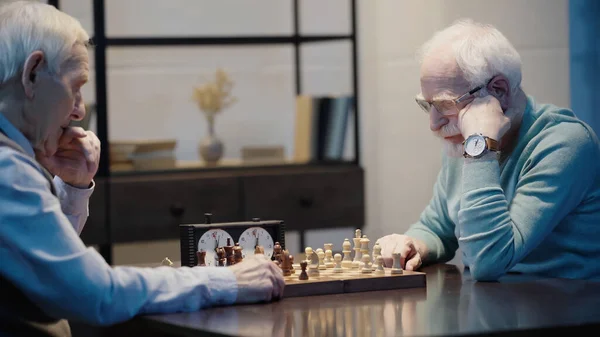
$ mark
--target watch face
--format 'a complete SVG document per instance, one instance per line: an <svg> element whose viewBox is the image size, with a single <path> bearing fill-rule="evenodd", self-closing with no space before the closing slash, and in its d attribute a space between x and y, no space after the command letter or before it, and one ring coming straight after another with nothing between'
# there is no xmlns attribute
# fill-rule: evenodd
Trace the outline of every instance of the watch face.
<svg viewBox="0 0 600 337"><path fill-rule="evenodd" d="M273 254L274 248L274 240L267 230L263 228L259 227L250 227L244 231L241 235L239 240L239 244L242 248L242 253L244 258L253 254L257 245L262 246L264 250L264 254L267 258L271 258Z"/></svg>
<svg viewBox="0 0 600 337"><path fill-rule="evenodd" d="M481 136L477 135L478 136L473 136L469 137L465 143L465 151L469 156L473 156L473 157L481 155L484 151L486 147L485 139Z"/></svg>
<svg viewBox="0 0 600 337"><path fill-rule="evenodd" d="M229 239L229 244L233 246L234 242L231 236L225 231L221 229L212 229L205 232L201 237L198 242L198 247L197 251L205 251L206 253L205 262L207 266L214 266L218 265L218 257L215 251L217 247L223 247L227 245L227 239Z"/></svg>

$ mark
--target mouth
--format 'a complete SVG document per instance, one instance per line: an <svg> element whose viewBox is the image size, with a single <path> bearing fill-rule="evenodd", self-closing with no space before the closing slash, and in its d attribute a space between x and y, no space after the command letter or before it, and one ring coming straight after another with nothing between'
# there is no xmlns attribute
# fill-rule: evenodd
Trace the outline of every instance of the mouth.
<svg viewBox="0 0 600 337"><path fill-rule="evenodd" d="M460 144L462 143L464 139L463 139L462 135L457 135L453 136L443 137L445 138L443 139L454 144Z"/></svg>

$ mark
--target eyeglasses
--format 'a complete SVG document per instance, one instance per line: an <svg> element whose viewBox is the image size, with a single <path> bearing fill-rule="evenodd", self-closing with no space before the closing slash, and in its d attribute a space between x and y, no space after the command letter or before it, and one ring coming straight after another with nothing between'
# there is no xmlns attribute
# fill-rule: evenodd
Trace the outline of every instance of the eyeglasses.
<svg viewBox="0 0 600 337"><path fill-rule="evenodd" d="M417 104L427 113L429 113L432 106L441 114L445 116L450 116L458 114L459 109L455 108L460 104L469 98L474 94L486 86L487 85L481 85L458 97L459 98L454 99L436 100L428 101L418 95L415 99ZM492 79L486 83L490 83Z"/></svg>

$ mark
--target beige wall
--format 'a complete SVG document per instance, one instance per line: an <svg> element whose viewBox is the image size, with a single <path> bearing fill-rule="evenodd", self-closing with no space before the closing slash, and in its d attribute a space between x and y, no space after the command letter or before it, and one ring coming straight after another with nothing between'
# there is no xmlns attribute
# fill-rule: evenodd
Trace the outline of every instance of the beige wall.
<svg viewBox="0 0 600 337"><path fill-rule="evenodd" d="M418 68L414 56L415 49L434 32L463 16L494 24L513 42L523 58L524 88L540 100L569 107L568 36L567 0L507 0L503 1L449 0L361 0L359 6L362 165L366 168L367 224L364 232L372 239L391 232L402 232L417 218L431 196L431 189L440 164L439 143L429 132L427 116L419 111L413 99L419 89ZM166 51L152 50L116 50L110 52L109 97L111 139L146 137L177 137L180 143L177 154L180 159L196 159L196 147L204 129L202 117L187 98L190 86L197 83L200 74L210 74L219 64L226 64L236 80L236 92L244 102L222 116L217 125L219 133L238 135L227 142L228 155L235 156L241 145L250 143L283 144L290 150L293 120L290 108L294 96L291 72L291 49L286 47L256 48L240 48L238 54L217 47ZM195 29L199 34L238 33L268 34L291 32L291 1L255 0L244 2L171 0L172 7L164 7L164 1L143 1L144 7L141 0L107 0L107 26L110 34L138 35L157 33L186 34ZM304 87L308 93L342 93L351 91L349 45L345 42L310 46L303 50L305 73ZM349 26L347 0L330 1L302 0L303 31L313 33L346 33ZM120 246L115 247L116 264L159 261L165 256L178 257L178 240ZM344 238L352 235L352 229L308 232L307 243L315 248L328 241L340 246ZM80 18L91 32L91 1L61 0L66 11ZM296 233L290 233L287 242L292 251L300 251ZM165 12L178 20L161 19ZM87 95L93 98L93 85L89 85ZM275 132L265 134L266 127Z"/></svg>

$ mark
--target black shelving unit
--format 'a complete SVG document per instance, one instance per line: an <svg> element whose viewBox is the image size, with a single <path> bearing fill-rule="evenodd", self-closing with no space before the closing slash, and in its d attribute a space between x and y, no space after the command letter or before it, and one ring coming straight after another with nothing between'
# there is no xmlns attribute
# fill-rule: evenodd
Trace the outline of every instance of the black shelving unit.
<svg viewBox="0 0 600 337"><path fill-rule="evenodd" d="M360 114L359 109L360 105L358 63L357 28L357 0L350 0L351 30L349 34L326 35L301 35L300 30L300 17L299 0L293 0L292 12L293 18L293 34L275 36L271 35L261 36L205 36L189 37L185 36L157 37L106 37L106 31L105 0L93 0L93 42L95 54L95 62L97 135L100 140L103 149L109 149L108 129L107 96L107 65L106 54L108 48L152 46L160 47L169 46L238 45L292 45L294 49L294 64L295 90L297 95L302 94L302 73L300 48L302 44L345 40L351 42L352 84L355 102L354 107L354 164L359 165L360 161L359 118ZM97 177L107 178L111 177L109 151L101 151L101 155ZM111 245L100 245L100 251L107 261L112 261ZM48 0L49 4L59 8L59 0ZM304 234L300 233L300 246L304 246ZM106 191L106 199L111 194ZM110 205L107 199L106 208ZM111 184L106 184L108 190ZM106 224L110 229L110 223Z"/></svg>

